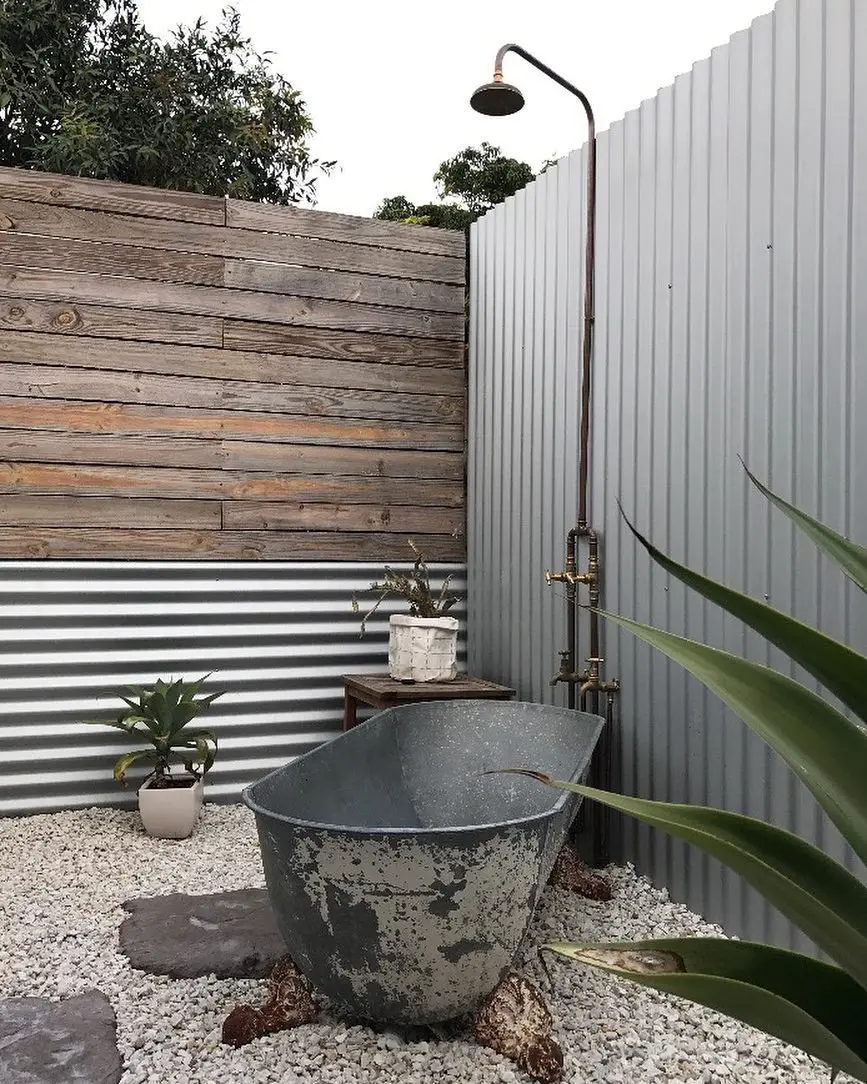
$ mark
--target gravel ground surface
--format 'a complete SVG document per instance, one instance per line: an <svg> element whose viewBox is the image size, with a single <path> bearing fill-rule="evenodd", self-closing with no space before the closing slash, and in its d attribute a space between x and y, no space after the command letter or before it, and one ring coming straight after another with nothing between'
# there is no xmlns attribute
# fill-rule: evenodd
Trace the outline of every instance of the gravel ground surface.
<svg viewBox="0 0 867 1084"><path fill-rule="evenodd" d="M0 995L61 998L96 986L110 998L118 1016L118 1040L125 1067L122 1084L339 1084L448 1082L476 1084L529 1080L509 1062L467 1041L407 1041L407 1035L370 1029L326 1014L319 1023L263 1039L236 1051L220 1043L221 1022L236 1002L259 1002L265 984L247 980L171 980L133 971L116 947L123 900L175 891L203 893L262 885L262 874L252 815L242 806L206 806L202 823L192 839L176 843L145 837L136 814L110 810L92 810L0 820ZM548 993L544 977L529 960L525 971L547 993L566 1060L566 1080L578 1084L660 1084L829 1083L828 1071L796 1051L717 1014L583 968L553 963L554 991ZM532 943L565 938L623 938L720 932L625 868L613 868L614 901L594 903L557 890L549 891L533 924Z"/></svg>

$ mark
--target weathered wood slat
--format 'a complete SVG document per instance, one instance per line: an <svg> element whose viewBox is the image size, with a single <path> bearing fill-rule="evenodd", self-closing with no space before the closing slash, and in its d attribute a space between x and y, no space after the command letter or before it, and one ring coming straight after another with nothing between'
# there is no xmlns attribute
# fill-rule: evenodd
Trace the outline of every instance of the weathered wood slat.
<svg viewBox="0 0 867 1084"><path fill-rule="evenodd" d="M388 531L419 535L447 534L457 538L462 536L464 528L463 510L450 508L431 508L401 505L340 505L321 503L308 504L288 502L229 501L223 503L223 525L225 530L324 530L347 531Z"/></svg>
<svg viewBox="0 0 867 1084"><path fill-rule="evenodd" d="M387 478L427 478L463 482L465 471L464 454L451 452L355 448L351 447L325 447L313 445L292 445L269 442L224 441L221 447L224 466L229 469L285 472L289 471L308 474L333 474L339 476L373 476Z"/></svg>
<svg viewBox="0 0 867 1084"><path fill-rule="evenodd" d="M122 213L130 215L221 225L225 225L225 201L219 197L67 176L28 170L1 168L0 173L0 196L36 202Z"/></svg>
<svg viewBox="0 0 867 1084"><path fill-rule="evenodd" d="M108 242L93 242L35 236L9 230L0 230L0 262L9 266L126 277L184 284L224 286L224 260L218 256L144 248Z"/></svg>
<svg viewBox="0 0 867 1084"><path fill-rule="evenodd" d="M265 442L233 441L151 436L0 429L0 461L56 463L87 465L116 465L230 469L244 471L267 471L280 473L354 475L390 478L435 478L461 481L464 473L464 457L457 453L383 449L371 450L359 448Z"/></svg>
<svg viewBox="0 0 867 1084"><path fill-rule="evenodd" d="M75 337L81 335L118 340L141 340L165 343L177 343L219 347L222 341L223 320L213 317L122 308L67 302L2 297L0 290L0 328Z"/></svg>
<svg viewBox="0 0 867 1084"><path fill-rule="evenodd" d="M0 493L204 499L321 502L342 504L371 503L415 504L458 508L462 506L462 487L459 483L434 479L400 479L376 477L313 477L221 470L185 470L172 468L98 467L6 462L0 464Z"/></svg>
<svg viewBox="0 0 867 1084"><path fill-rule="evenodd" d="M241 411L192 410L184 407L158 407L133 404L92 404L73 401L0 397L0 428L39 429L69 432L191 437L338 445L345 444L361 448L401 448L427 450L462 451L464 446L463 428L455 425L347 421Z"/></svg>
<svg viewBox="0 0 867 1084"><path fill-rule="evenodd" d="M196 285L219 286L302 297L463 314L464 292L461 286L416 280L315 269L247 259L230 258L180 250L149 248L116 242L79 240L29 234L9 228L3 229L4 218L0 215L0 263L14 266L117 276Z"/></svg>
<svg viewBox="0 0 867 1084"><path fill-rule="evenodd" d="M405 534L370 532L188 531L26 528L7 528L0 532L0 557L43 559L111 557L145 560L178 559L201 560L311 560L360 561L405 560L407 547ZM425 555L429 561L460 561L466 558L464 543L449 536L428 535L425 539Z"/></svg>
<svg viewBox="0 0 867 1084"><path fill-rule="evenodd" d="M232 288L262 291L313 298L464 314L464 291L461 286L371 275L354 274L327 269L321 270L246 259L227 258L225 265L224 286Z"/></svg>
<svg viewBox="0 0 867 1084"><path fill-rule="evenodd" d="M141 218L6 199L0 198L0 229L52 237L114 242L136 246L221 256L345 272L449 284L463 288L466 281L466 264L464 252L457 258L318 239L155 219Z"/></svg>
<svg viewBox="0 0 867 1084"><path fill-rule="evenodd" d="M355 216L322 212L298 207L283 207L237 200L227 200L227 226L288 234L293 234L374 246L460 257L465 253L466 240L463 232L415 226Z"/></svg>
<svg viewBox="0 0 867 1084"><path fill-rule="evenodd" d="M460 423L463 417L463 400L456 397L421 395L395 396L386 392L368 392L355 389L335 390L303 386L263 384L241 381L228 381L24 364L0 364L0 395L102 402L174 405L179 402L191 407L345 418L369 418Z"/></svg>
<svg viewBox="0 0 867 1084"><path fill-rule="evenodd" d="M137 499L102 497L27 495L12 494L0 497L0 526L18 526L162 529L199 529L218 530L221 526L221 506L220 501Z"/></svg>
<svg viewBox="0 0 867 1084"><path fill-rule="evenodd" d="M0 268L0 294L7 297L40 298L80 303L116 305L246 320L260 320L282 325L402 336L425 339L464 340L464 324L462 315L285 296L259 292L157 282L151 280L82 274L72 272L7 266Z"/></svg>
<svg viewBox="0 0 867 1084"><path fill-rule="evenodd" d="M219 441L176 437L144 436L140 437L110 433L72 433L49 430L0 429L0 461L59 463L71 465L113 465L212 468L225 465Z"/></svg>
<svg viewBox="0 0 867 1084"><path fill-rule="evenodd" d="M387 335L297 327L277 324L227 319L224 324L224 346L229 349L249 350L355 360L369 360L418 366L422 365L463 368L464 344L456 341L424 339Z"/></svg>
<svg viewBox="0 0 867 1084"><path fill-rule="evenodd" d="M182 347L128 341L121 343L86 337L71 338L59 337L52 338L36 332L10 332L0 329L0 362L45 364L111 370L158 373L277 384L294 384L382 391L397 395L424 393L464 397L465 377L461 370L438 367L406 366L364 361L325 360L262 352Z"/></svg>

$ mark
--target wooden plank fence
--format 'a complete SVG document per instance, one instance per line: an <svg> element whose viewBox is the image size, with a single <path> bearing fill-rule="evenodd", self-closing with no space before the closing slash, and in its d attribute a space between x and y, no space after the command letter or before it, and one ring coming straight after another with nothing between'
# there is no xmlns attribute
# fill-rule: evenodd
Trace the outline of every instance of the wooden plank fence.
<svg viewBox="0 0 867 1084"><path fill-rule="evenodd" d="M461 560L465 551L465 242L461 234L295 208L285 208L18 170L0 169L0 558L402 559L412 536L432 560Z"/></svg>

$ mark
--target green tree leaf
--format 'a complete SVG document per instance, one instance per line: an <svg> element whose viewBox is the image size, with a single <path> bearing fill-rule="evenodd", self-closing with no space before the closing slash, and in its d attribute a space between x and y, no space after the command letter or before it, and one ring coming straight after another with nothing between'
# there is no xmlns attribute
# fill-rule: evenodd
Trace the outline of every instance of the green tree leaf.
<svg viewBox="0 0 867 1084"><path fill-rule="evenodd" d="M442 162L433 177L440 197L448 202L415 205L403 195L389 197L383 200L374 213L374 217L406 224L465 231L478 217L527 185L535 177L532 168L526 163L504 156L499 148L484 142L478 147L467 147L452 158Z"/></svg>

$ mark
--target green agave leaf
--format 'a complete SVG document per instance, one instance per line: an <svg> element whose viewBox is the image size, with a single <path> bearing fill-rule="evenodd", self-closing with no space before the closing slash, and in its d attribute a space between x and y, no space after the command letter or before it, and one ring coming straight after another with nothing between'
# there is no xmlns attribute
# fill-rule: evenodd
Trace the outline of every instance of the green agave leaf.
<svg viewBox="0 0 867 1084"><path fill-rule="evenodd" d="M184 728L198 713L197 708L194 702L182 702L173 710L171 726L169 736L173 739L181 734Z"/></svg>
<svg viewBox="0 0 867 1084"><path fill-rule="evenodd" d="M804 513L769 489L753 475L741 460L744 469L752 482L774 505L785 513L826 555L830 557L855 584L863 590L867 592L867 548L852 542L826 526L816 519Z"/></svg>
<svg viewBox="0 0 867 1084"><path fill-rule="evenodd" d="M186 750L194 750L196 755L195 759L201 765L203 774L207 774L215 761L216 740L211 737L210 739L202 736L197 736L174 746L175 751ZM186 758L179 752L186 762Z"/></svg>
<svg viewBox="0 0 867 1084"><path fill-rule="evenodd" d="M145 749L147 750L139 750L126 754L118 759L114 765L113 774L115 780L121 783L125 782L126 773L133 764L142 759L155 759L155 754L153 750Z"/></svg>
<svg viewBox="0 0 867 1084"><path fill-rule="evenodd" d="M199 714L217 699L225 694L226 690L221 690L216 692L199 698L196 702Z"/></svg>
<svg viewBox="0 0 867 1084"><path fill-rule="evenodd" d="M182 694L184 684L182 678L170 684L166 690L165 695L166 704L171 711L175 708Z"/></svg>
<svg viewBox="0 0 867 1084"><path fill-rule="evenodd" d="M147 695L147 691L141 686L134 685L132 686L127 686L124 691L129 693L138 700L138 706L140 706ZM122 691L116 694L124 699Z"/></svg>
<svg viewBox="0 0 867 1084"><path fill-rule="evenodd" d="M197 680L186 684L183 688L183 692L181 697L181 701L192 701L202 686L208 678L212 676L213 672L209 672Z"/></svg>
<svg viewBox="0 0 867 1084"><path fill-rule="evenodd" d="M171 723L171 710L166 702L165 693L160 690L152 693L146 700L146 712L154 721L154 728L163 735L170 733Z"/></svg>
<svg viewBox="0 0 867 1084"><path fill-rule="evenodd" d="M209 729L199 729L195 730L185 730L181 737L185 742L190 741L194 741L201 738L211 743L217 748L217 739L213 731Z"/></svg>
<svg viewBox="0 0 867 1084"><path fill-rule="evenodd" d="M621 508L621 512L630 530L656 563L687 586L718 605L762 635L810 673L862 719L867 721L867 658L843 644L799 621L742 593L733 590L676 562L657 548L634 527Z"/></svg>
<svg viewBox="0 0 867 1084"><path fill-rule="evenodd" d="M672 938L629 943L583 944L553 943L543 947L572 960L600 968L644 985L692 1000L733 1017L786 1041L859 1079L867 1082L867 992L842 970L806 956L760 944L711 938Z"/></svg>
<svg viewBox="0 0 867 1084"><path fill-rule="evenodd" d="M602 616L631 632L683 666L726 703L781 756L807 786L862 860L867 862L867 804L864 800L864 781L867 777L867 730L832 707L820 697L788 677L728 653L618 616L599 611Z"/></svg>
<svg viewBox="0 0 867 1084"><path fill-rule="evenodd" d="M709 807L659 802L624 796L581 785L551 779L542 773L523 769L505 769L508 774L523 775L594 800L692 843L726 864L762 893L766 900L787 917L867 990L867 887L841 865L798 836L754 818Z"/></svg>
<svg viewBox="0 0 867 1084"><path fill-rule="evenodd" d="M149 738L147 727L149 721L139 717L128 716L117 718L97 718L80 720L83 724L107 726L120 731L126 736L138 741ZM139 722L144 726L138 726Z"/></svg>

